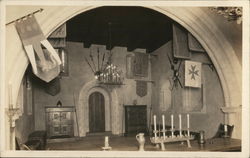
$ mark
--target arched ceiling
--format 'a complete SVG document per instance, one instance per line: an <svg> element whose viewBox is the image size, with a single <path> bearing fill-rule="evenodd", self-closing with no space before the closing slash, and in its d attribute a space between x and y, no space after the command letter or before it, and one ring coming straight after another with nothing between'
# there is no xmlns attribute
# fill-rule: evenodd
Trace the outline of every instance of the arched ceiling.
<svg viewBox="0 0 250 158"><path fill-rule="evenodd" d="M109 7L101 7L82 13L67 21L67 40L70 41L83 42L85 47L89 47L91 43L92 44L101 44L106 45L108 49L112 48L114 46L122 46L127 47L130 52L136 48L146 48L147 52L151 52L158 48L164 44L168 41L172 39L172 26L173 20L162 14L153 10L147 8L141 7L124 7L126 6L119 7L115 6Z"/></svg>

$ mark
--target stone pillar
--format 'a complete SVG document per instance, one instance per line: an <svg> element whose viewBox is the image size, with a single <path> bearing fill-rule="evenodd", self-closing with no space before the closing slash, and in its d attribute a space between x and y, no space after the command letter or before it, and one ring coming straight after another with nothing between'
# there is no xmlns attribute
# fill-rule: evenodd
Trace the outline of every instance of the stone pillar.
<svg viewBox="0 0 250 158"><path fill-rule="evenodd" d="M234 125L233 133L232 134L232 138L243 139L241 138L242 136L242 128L241 130L242 126L242 118L241 120L242 114L242 106L234 106L230 107L221 107L221 109L225 115L225 123L230 125Z"/></svg>

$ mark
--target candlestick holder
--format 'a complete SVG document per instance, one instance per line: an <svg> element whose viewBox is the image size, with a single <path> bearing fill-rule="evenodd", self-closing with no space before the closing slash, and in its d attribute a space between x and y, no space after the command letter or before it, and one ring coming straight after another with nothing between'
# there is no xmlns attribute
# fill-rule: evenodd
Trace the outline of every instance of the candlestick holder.
<svg viewBox="0 0 250 158"><path fill-rule="evenodd" d="M160 144L161 146L161 150L165 150L165 146L164 143L175 142L180 142L187 141L187 144L188 148L191 148L190 140L194 140L194 136L193 135L187 136L189 135L177 135L177 137L174 136L174 138L171 134L171 136L166 136L165 139L162 137L151 137L150 139L151 143L158 145ZM172 133L173 135L173 131L171 128Z"/></svg>
<svg viewBox="0 0 250 158"><path fill-rule="evenodd" d="M161 132L163 133L163 137L165 140L166 135L165 135L167 131L166 129L162 129Z"/></svg>

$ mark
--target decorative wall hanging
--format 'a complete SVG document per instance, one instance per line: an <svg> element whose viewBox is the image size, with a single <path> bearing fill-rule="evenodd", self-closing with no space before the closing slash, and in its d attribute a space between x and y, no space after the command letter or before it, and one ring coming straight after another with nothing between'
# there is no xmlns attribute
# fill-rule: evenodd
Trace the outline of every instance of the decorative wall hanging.
<svg viewBox="0 0 250 158"><path fill-rule="evenodd" d="M238 23L236 24L241 24L242 22L242 14L243 8L241 7L213 7L209 8L213 11L215 11L219 14L224 16L228 21L235 21Z"/></svg>
<svg viewBox="0 0 250 158"><path fill-rule="evenodd" d="M199 40L196 40L194 36L190 33L188 33L188 46L190 51L199 52L205 52L205 51L201 45L198 41Z"/></svg>
<svg viewBox="0 0 250 158"><path fill-rule="evenodd" d="M19 20L15 22L15 25L18 33L22 41L25 50L30 61L32 66L33 72L36 76L45 81L48 82L55 78L59 74L60 70L59 66L61 63L61 61L57 53L45 37L42 31L33 14L32 14L24 18ZM42 44L47 50L48 51L43 51L41 45Z"/></svg>
<svg viewBox="0 0 250 158"><path fill-rule="evenodd" d="M48 38L48 40L54 48L64 48L66 45L66 23L63 24L54 31L52 32Z"/></svg>
<svg viewBox="0 0 250 158"><path fill-rule="evenodd" d="M177 89L178 85L179 84L182 89L183 87L183 86L180 80L181 75L180 74L180 69L182 62L182 60L180 60L178 61L177 59L173 60L171 60L169 54L167 54L171 67L171 69L173 72L173 74L171 78L172 84L171 89L172 91L175 86Z"/></svg>
<svg viewBox="0 0 250 158"><path fill-rule="evenodd" d="M177 58L190 59L191 57L191 53L189 52L188 43L187 31L179 25L177 24L173 24L173 53L175 58Z"/></svg>
<svg viewBox="0 0 250 158"><path fill-rule="evenodd" d="M46 83L45 90L45 92L53 96L57 95L60 91L61 89L60 85L60 81L59 77L57 77L48 83Z"/></svg>
<svg viewBox="0 0 250 158"><path fill-rule="evenodd" d="M147 95L147 81L138 81L137 79L136 84L136 94L141 97L143 97Z"/></svg>
<svg viewBox="0 0 250 158"><path fill-rule="evenodd" d="M148 76L148 54L144 53L139 53L135 52L134 55L135 53L134 62L134 74L135 76L146 77Z"/></svg>
<svg viewBox="0 0 250 158"><path fill-rule="evenodd" d="M200 62L188 61L186 59L185 64L185 86L190 87L202 88L201 87L201 64Z"/></svg>
<svg viewBox="0 0 250 158"><path fill-rule="evenodd" d="M129 79L133 79L134 77L134 55L130 54L126 56L126 77Z"/></svg>

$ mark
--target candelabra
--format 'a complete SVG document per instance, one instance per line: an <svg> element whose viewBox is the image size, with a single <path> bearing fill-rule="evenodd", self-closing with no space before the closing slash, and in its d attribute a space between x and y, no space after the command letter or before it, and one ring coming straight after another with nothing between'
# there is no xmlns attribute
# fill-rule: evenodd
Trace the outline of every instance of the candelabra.
<svg viewBox="0 0 250 158"><path fill-rule="evenodd" d="M181 119L181 115L179 115L179 133L176 137L174 134L175 130L173 124L173 115L171 115L171 128L170 130L166 130L165 127L165 117L166 116L162 115L162 125L163 125L162 129L157 130L156 127L156 115L154 115L154 131L153 129L154 137L150 137L151 143L156 144L156 145L158 148L160 143L161 147L161 150L165 150L165 146L164 143L171 142L180 142L187 141L187 145L190 149L191 146L190 141L191 140L195 139L193 135L190 135L189 122L189 114L187 114L187 128L185 129L183 129L183 131L188 131L184 134L182 134L182 130L181 125L182 123ZM162 133L162 136L157 137L157 133ZM166 131L167 132L170 131L171 133L171 135L166 135Z"/></svg>

